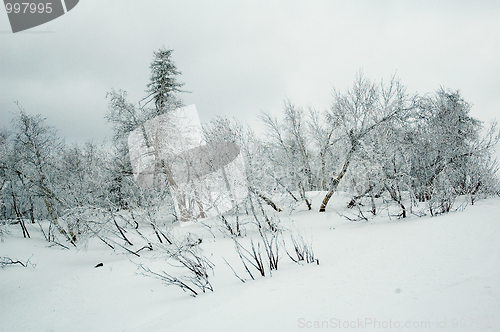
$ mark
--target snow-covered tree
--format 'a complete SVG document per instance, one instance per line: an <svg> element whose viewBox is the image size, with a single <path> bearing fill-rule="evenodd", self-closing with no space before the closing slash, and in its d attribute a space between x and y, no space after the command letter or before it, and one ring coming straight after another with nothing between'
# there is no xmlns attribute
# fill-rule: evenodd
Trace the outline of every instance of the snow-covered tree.
<svg viewBox="0 0 500 332"><path fill-rule="evenodd" d="M270 160L274 166L274 171L271 173L275 179L276 187L289 193L296 191L301 200L305 201L310 210L311 205L305 193L316 188L315 172L312 168L313 160L311 149L312 142L309 133L305 110L286 100L284 108L284 120L280 123L277 118L268 113L263 113L261 117L267 129L267 134L265 142L272 154L270 156Z"/></svg>
<svg viewBox="0 0 500 332"><path fill-rule="evenodd" d="M56 134L55 129L47 124L45 119L38 115L32 115L28 114L20 107L16 117L14 120L14 129L13 148L15 152L14 158L11 164L11 172L17 176L22 186L28 194L29 199L35 198L41 200L47 212L47 215L60 234L63 234L69 242L75 244L76 239L76 235L70 227L66 227L58 221L63 210L69 207L60 193L59 186L61 182L60 161L61 151L63 144ZM16 201L14 195L12 200Z"/></svg>
<svg viewBox="0 0 500 332"><path fill-rule="evenodd" d="M109 108L106 118L113 124L114 132L115 151L123 154L117 158L121 163L115 163L115 175L112 179L113 188L112 192L116 193L116 199L123 201L123 191L120 187L126 182L124 176L131 177L133 173L128 152L127 139L131 132L139 128L147 148L154 150L156 163L155 174L169 173L154 147L155 139L148 134L145 122L159 115L166 114L183 105L177 93L182 92L181 88L184 84L177 81L177 76L181 74L177 69L171 57L173 51L162 48L154 53L152 62L150 66L151 72L150 81L145 92L149 94L140 101L138 107L127 100L127 93L121 90L117 91L113 90L108 93L109 103ZM167 195L167 200L171 200L170 189L175 183L165 180ZM166 180L173 177L165 176ZM153 101L153 108L149 105Z"/></svg>
<svg viewBox="0 0 500 332"><path fill-rule="evenodd" d="M184 91L180 89L185 85L177 80L177 78L181 73L177 68L171 57L173 50L169 50L162 48L154 52L153 60L150 66L151 71L150 80L147 86L147 96L143 98L144 106L151 102L154 102L154 108L150 110L145 110L147 119L150 119L156 116L167 113L168 111L182 106L183 104L177 94Z"/></svg>
<svg viewBox="0 0 500 332"><path fill-rule="evenodd" d="M417 110L417 121L407 134L408 140L411 144L410 156L411 160L411 175L413 179L412 187L417 199L422 202L428 201L431 213L448 212L455 198L464 189L460 188L463 179L471 176L480 168L479 164L474 171L470 166L473 160L477 161L489 155L498 138L494 126L488 133L485 138L481 139L482 123L469 115L471 107L461 96L459 91L452 91L441 88L433 95L420 98Z"/></svg>
<svg viewBox="0 0 500 332"><path fill-rule="evenodd" d="M372 82L360 73L356 76L353 87L343 94L334 90L334 102L327 114L329 125L335 129L334 138L338 145L337 152L344 156L344 160L340 170L334 171L337 175L331 181L328 192L324 199L320 208L320 212L325 212L329 200L337 188L340 182L347 172L351 163L357 158L366 153L365 144L369 141L370 135L383 126L388 125L399 117L404 119L404 113L412 108L412 99L406 94L405 87L394 77L387 86L382 83L378 85Z"/></svg>

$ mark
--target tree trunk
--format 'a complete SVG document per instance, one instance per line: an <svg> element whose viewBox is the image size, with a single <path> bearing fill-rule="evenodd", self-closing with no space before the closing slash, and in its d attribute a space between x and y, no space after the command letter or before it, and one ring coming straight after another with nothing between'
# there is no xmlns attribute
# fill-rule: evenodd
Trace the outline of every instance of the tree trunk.
<svg viewBox="0 0 500 332"><path fill-rule="evenodd" d="M324 212L326 211L326 207L331 197L336 190L339 184L339 183L344 176L348 168L354 149L351 149L347 155L346 160L340 173L337 177L333 179L329 191L323 200L322 204L320 208L319 212Z"/></svg>
<svg viewBox="0 0 500 332"><path fill-rule="evenodd" d="M276 211L279 212L283 211L271 200L257 191L255 188L251 187L249 187L249 190L253 193L255 194L262 199Z"/></svg>
<svg viewBox="0 0 500 332"><path fill-rule="evenodd" d="M300 192L301 197L305 202L308 208L308 210L311 210L312 208L311 204L307 198L306 195L305 189L302 183L303 182L299 182Z"/></svg>
<svg viewBox="0 0 500 332"><path fill-rule="evenodd" d="M60 233L64 235L69 242L74 246L76 247L76 245L74 241L60 225L59 223L51 202L50 202L48 198L44 197L43 198L44 202L46 206L48 212L52 220L52 222L56 227ZM71 234L72 238L75 234Z"/></svg>
<svg viewBox="0 0 500 332"><path fill-rule="evenodd" d="M26 237L30 238L29 232L28 231L25 225L21 212L20 212L16 202L16 198L11 184L11 192L13 203L13 207L15 211L16 215L17 218L23 232L23 237L26 238Z"/></svg>
<svg viewBox="0 0 500 332"><path fill-rule="evenodd" d="M320 153L321 165L321 190L326 190L326 182L327 184L326 177L326 163L325 150L327 149L325 149Z"/></svg>

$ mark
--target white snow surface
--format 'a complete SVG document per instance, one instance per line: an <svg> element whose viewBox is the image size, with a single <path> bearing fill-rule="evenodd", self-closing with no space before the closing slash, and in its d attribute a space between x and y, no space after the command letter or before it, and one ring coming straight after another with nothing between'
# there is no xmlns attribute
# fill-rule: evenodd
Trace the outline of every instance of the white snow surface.
<svg viewBox="0 0 500 332"><path fill-rule="evenodd" d="M185 227L175 226L174 233L178 236L189 232L203 238L201 245L204 254L215 264L214 273L209 276L215 290L193 298L176 286L166 286L160 280L142 276L134 262L149 265L153 270L176 269L161 260L148 260L155 252L141 251L139 258L118 250L114 251L98 241L92 241L86 249L50 247L35 226L27 225L33 238L24 240L19 225L8 225L9 233L0 244L0 256L32 262L29 266L8 265L0 270L0 331L300 331L346 330L355 331L500 331L500 198L482 200L462 211L434 217L390 218L384 213L368 221L351 222L337 214L346 204L346 197L334 195L326 213L317 213L322 194L312 194L314 211L296 210L292 214L279 213L289 251L291 229L312 240L312 246L320 264L296 264L281 250L278 271L273 271L272 276L249 278L235 252L232 240L212 227L213 234L198 223ZM237 279L222 257L226 259L246 282ZM248 238L257 235L250 232L242 241L248 244ZM93 268L102 261L103 267Z"/></svg>

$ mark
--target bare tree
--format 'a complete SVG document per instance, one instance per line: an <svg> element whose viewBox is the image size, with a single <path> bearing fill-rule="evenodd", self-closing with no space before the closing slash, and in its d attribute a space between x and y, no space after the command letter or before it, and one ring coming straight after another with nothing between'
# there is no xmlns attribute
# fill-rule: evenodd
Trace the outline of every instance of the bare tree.
<svg viewBox="0 0 500 332"><path fill-rule="evenodd" d="M325 212L329 201L348 169L355 156L361 154L364 149L364 142L374 130L394 120L404 112L412 107L404 87L394 77L386 87L383 82L379 85L372 82L359 73L356 77L353 87L344 94L334 91L334 102L328 114L329 125L335 128L335 132L344 152L344 161L341 169L331 181L328 192L323 200L319 212Z"/></svg>
<svg viewBox="0 0 500 332"><path fill-rule="evenodd" d="M335 156L332 152L332 147L335 143L333 140L333 135L335 130L334 126L326 126L326 118L325 114L316 111L310 108L309 113L310 120L309 123L309 128L310 134L315 144L315 148L317 149L318 153L320 167L319 172L320 185L319 186L321 190L327 190L327 165L331 165L334 161Z"/></svg>
<svg viewBox="0 0 500 332"><path fill-rule="evenodd" d="M275 166L274 177L276 183L295 198L291 191L297 190L301 198L310 210L312 205L306 195L306 191L313 190L315 181L313 171L311 165L310 139L308 136L307 125L303 109L294 105L290 101L286 101L284 109L285 120L280 123L277 118L268 113L262 113L261 119L268 129L266 145L272 152L269 156L269 161ZM280 168L283 172L277 172Z"/></svg>
<svg viewBox="0 0 500 332"><path fill-rule="evenodd" d="M28 115L19 105L19 111L14 121L15 135L14 145L18 158L19 158L15 164L15 173L25 181L33 185L37 192L37 196L41 198L46 208L49 217L56 229L70 242L75 246L76 236L72 230L66 229L59 222L59 215L58 210L61 208L67 208L63 198L57 193L59 152L62 146L62 142L57 137L54 129L46 124L45 119L38 115Z"/></svg>

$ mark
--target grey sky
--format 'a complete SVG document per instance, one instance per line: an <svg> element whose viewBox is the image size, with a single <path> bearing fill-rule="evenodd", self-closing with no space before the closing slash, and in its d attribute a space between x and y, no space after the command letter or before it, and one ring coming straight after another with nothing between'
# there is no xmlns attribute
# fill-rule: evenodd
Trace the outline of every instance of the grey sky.
<svg viewBox="0 0 500 332"><path fill-rule="evenodd" d="M361 69L372 79L389 79L395 72L410 92L429 93L442 86L460 90L467 101L474 104L472 115L486 122L499 115L500 98L500 0L449 1L316 1L255 1L81 0L74 9L58 19L21 33L11 34L6 12L0 9L0 123L5 126L16 99L30 113L42 113L68 142L110 137L111 132L103 117L107 108L106 93L113 88L127 90L130 101L137 102L144 94L149 75L149 66L153 52L163 46L174 50L173 58L182 74L180 79L191 93L182 95L186 104L196 104L202 121L207 121L217 114L233 116L253 126L258 126L257 116L263 109L280 114L285 97L297 104L322 110L330 106L332 85L341 90L349 87L357 71Z"/></svg>

